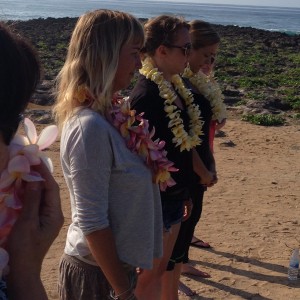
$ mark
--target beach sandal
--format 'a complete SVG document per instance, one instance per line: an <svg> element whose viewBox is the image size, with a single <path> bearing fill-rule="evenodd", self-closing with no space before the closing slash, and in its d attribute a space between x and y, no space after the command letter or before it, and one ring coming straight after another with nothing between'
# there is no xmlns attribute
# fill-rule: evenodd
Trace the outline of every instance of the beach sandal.
<svg viewBox="0 0 300 300"><path fill-rule="evenodd" d="M196 239L196 240L191 242L190 245L197 248L211 248L210 244L206 242L205 242L202 240Z"/></svg>
<svg viewBox="0 0 300 300"><path fill-rule="evenodd" d="M178 289L178 293L184 295L191 297L196 295L198 294L194 291L190 289L190 288L180 281L179 284Z"/></svg>

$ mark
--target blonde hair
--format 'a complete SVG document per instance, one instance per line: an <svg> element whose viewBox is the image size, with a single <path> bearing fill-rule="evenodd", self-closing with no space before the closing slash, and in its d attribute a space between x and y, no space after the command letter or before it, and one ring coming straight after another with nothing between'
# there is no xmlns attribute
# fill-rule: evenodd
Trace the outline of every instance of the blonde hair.
<svg viewBox="0 0 300 300"><path fill-rule="evenodd" d="M65 63L57 78L57 101L54 109L54 113L59 126L61 127L66 120L72 115L76 107L90 106L94 110L104 115L111 106L112 95L113 91L113 84L119 60L119 56L122 46L132 41L143 44L144 40L144 36L142 24L133 16L123 12L107 10L96 10L85 14L80 17L73 31ZM77 96L82 92L82 89L89 95L88 100L92 99L92 102L81 99Z"/></svg>

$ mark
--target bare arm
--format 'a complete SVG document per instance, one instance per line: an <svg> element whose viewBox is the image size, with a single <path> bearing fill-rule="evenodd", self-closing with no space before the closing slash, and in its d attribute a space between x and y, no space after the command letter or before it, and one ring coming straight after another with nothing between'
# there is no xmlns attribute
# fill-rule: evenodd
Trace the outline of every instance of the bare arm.
<svg viewBox="0 0 300 300"><path fill-rule="evenodd" d="M214 174L207 169L199 155L196 150L197 149L192 149L193 161L193 166L194 172L201 178L200 183L207 186L210 186L213 180Z"/></svg>
<svg viewBox="0 0 300 300"><path fill-rule="evenodd" d="M121 295L124 296L119 299L126 299L134 292L130 288L130 283L127 274L122 265L122 262L119 260L112 231L109 227L101 230L95 231L87 235L86 238L93 256L98 264L117 295L123 294ZM130 290L128 292L124 294L126 290Z"/></svg>

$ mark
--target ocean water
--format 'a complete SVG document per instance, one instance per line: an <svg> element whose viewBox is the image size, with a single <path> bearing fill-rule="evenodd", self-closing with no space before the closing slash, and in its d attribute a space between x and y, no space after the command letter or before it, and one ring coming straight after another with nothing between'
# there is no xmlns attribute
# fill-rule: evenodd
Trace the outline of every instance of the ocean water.
<svg viewBox="0 0 300 300"><path fill-rule="evenodd" d="M139 18L148 18L163 14L173 14L179 16L183 16L186 20L201 19L215 24L230 25L234 25L242 27L250 27L274 31L285 32L291 34L300 34L300 8L271 7L259 6L226 5L210 4L200 4L195 0L191 0L189 3L176 1L177 2L150 0L117 0L107 1L94 0L0 0L0 19L5 20L23 20L52 17L56 18L63 17L77 17L87 11L102 8L121 10L132 14Z"/></svg>

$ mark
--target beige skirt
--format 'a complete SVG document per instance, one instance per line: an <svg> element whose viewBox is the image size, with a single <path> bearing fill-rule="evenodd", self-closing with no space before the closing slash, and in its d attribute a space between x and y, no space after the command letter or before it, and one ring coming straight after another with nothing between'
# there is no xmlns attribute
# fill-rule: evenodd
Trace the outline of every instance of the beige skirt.
<svg viewBox="0 0 300 300"><path fill-rule="evenodd" d="M61 300L112 300L110 296L112 289L100 268L96 266L91 265L80 260L75 257L64 254L61 259L59 267L59 273L58 292ZM124 263L124 267L126 270L132 286L136 286L137 277L136 268Z"/></svg>

